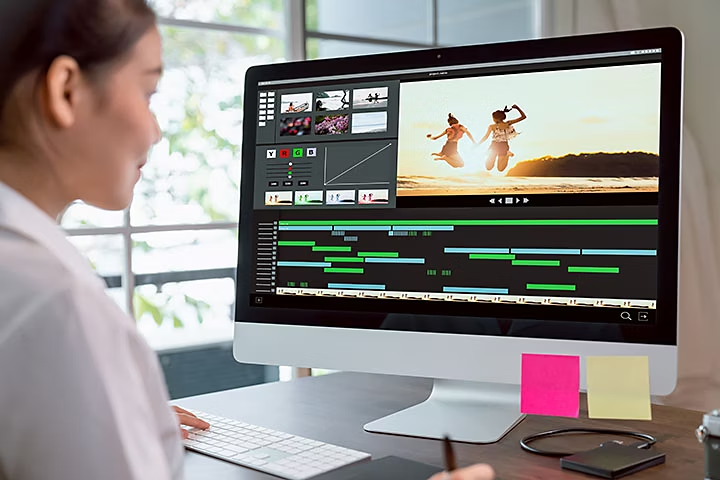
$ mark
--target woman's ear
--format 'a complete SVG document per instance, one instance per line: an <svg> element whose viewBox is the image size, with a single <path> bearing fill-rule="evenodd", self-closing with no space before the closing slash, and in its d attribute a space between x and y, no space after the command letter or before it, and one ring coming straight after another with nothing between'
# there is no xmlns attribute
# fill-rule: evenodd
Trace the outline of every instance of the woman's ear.
<svg viewBox="0 0 720 480"><path fill-rule="evenodd" d="M50 66L44 79L43 86L44 113L48 116L48 120L57 127L63 129L72 127L76 121L78 105L84 94L83 89L83 79L81 70L76 60L68 56L60 56L54 60Z"/></svg>

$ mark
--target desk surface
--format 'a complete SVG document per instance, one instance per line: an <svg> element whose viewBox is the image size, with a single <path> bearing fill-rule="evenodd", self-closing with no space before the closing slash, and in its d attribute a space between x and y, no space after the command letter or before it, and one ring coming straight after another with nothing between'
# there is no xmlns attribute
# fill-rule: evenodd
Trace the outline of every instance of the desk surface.
<svg viewBox="0 0 720 480"><path fill-rule="evenodd" d="M427 379L346 373L337 374L244 388L178 400L177 405L193 408L306 437L368 452L376 459L389 455L393 455L435 465L442 465L441 442L431 440L366 433L362 428L365 423L425 400L433 383ZM703 478L703 448L694 438L694 430L702 421L702 412L653 405L653 421L596 421L587 419L587 410L583 396L580 419L529 416L499 443L488 445L456 444L456 454L459 467L482 461L494 465L499 480L522 479L584 479L595 478L559 469L559 459L532 455L521 451L518 443L521 438L532 433L558 428L576 427L625 428L652 434L658 439L657 449L667 454L666 464L628 477L634 480L652 479L657 480ZM188 451L186 455L186 479L241 480L277 479L268 475ZM553 439L537 444L550 449L588 450L610 437L593 436L585 438Z"/></svg>

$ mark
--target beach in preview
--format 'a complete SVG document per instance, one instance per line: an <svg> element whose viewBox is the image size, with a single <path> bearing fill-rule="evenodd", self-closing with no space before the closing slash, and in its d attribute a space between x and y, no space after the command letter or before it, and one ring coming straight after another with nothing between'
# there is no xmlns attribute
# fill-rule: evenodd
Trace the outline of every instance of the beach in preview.
<svg viewBox="0 0 720 480"><path fill-rule="evenodd" d="M532 177L493 177L483 174L474 174L463 178L451 177L398 177L398 196L438 196L461 195L509 195L563 193L613 193L636 192L658 192L658 178L630 178L616 177L606 178Z"/></svg>
<svg viewBox="0 0 720 480"><path fill-rule="evenodd" d="M503 175L493 172L489 172L476 167L473 172L469 167L463 175L434 176L418 175L402 175L398 177L398 196L526 194L557 193L603 193L658 192L659 164L659 156L644 152L596 153L563 156L559 158L545 157L517 163Z"/></svg>

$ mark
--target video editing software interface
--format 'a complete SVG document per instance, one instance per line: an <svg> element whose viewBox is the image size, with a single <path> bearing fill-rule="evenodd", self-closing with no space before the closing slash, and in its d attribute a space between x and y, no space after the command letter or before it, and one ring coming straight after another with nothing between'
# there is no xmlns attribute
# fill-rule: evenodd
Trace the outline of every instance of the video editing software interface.
<svg viewBox="0 0 720 480"><path fill-rule="evenodd" d="M256 307L315 308L338 310L482 315L484 304L500 317L506 305L514 318L650 325L656 323L661 50L657 49L534 60L259 82L253 213L255 236L252 286L248 302Z"/></svg>

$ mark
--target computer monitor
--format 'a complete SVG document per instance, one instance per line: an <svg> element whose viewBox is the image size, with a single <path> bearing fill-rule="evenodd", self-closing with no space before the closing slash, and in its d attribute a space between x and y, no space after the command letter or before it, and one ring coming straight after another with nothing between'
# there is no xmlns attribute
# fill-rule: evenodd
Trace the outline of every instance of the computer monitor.
<svg viewBox="0 0 720 480"><path fill-rule="evenodd" d="M668 394L676 383L680 169L683 39L678 29L658 29L269 65L251 68L246 76L234 357L243 362L427 377L436 379L428 401L365 425L367 431L436 438L448 433L459 442L495 442L523 418L518 404L522 353L577 355L611 355L648 356L652 394Z"/></svg>

